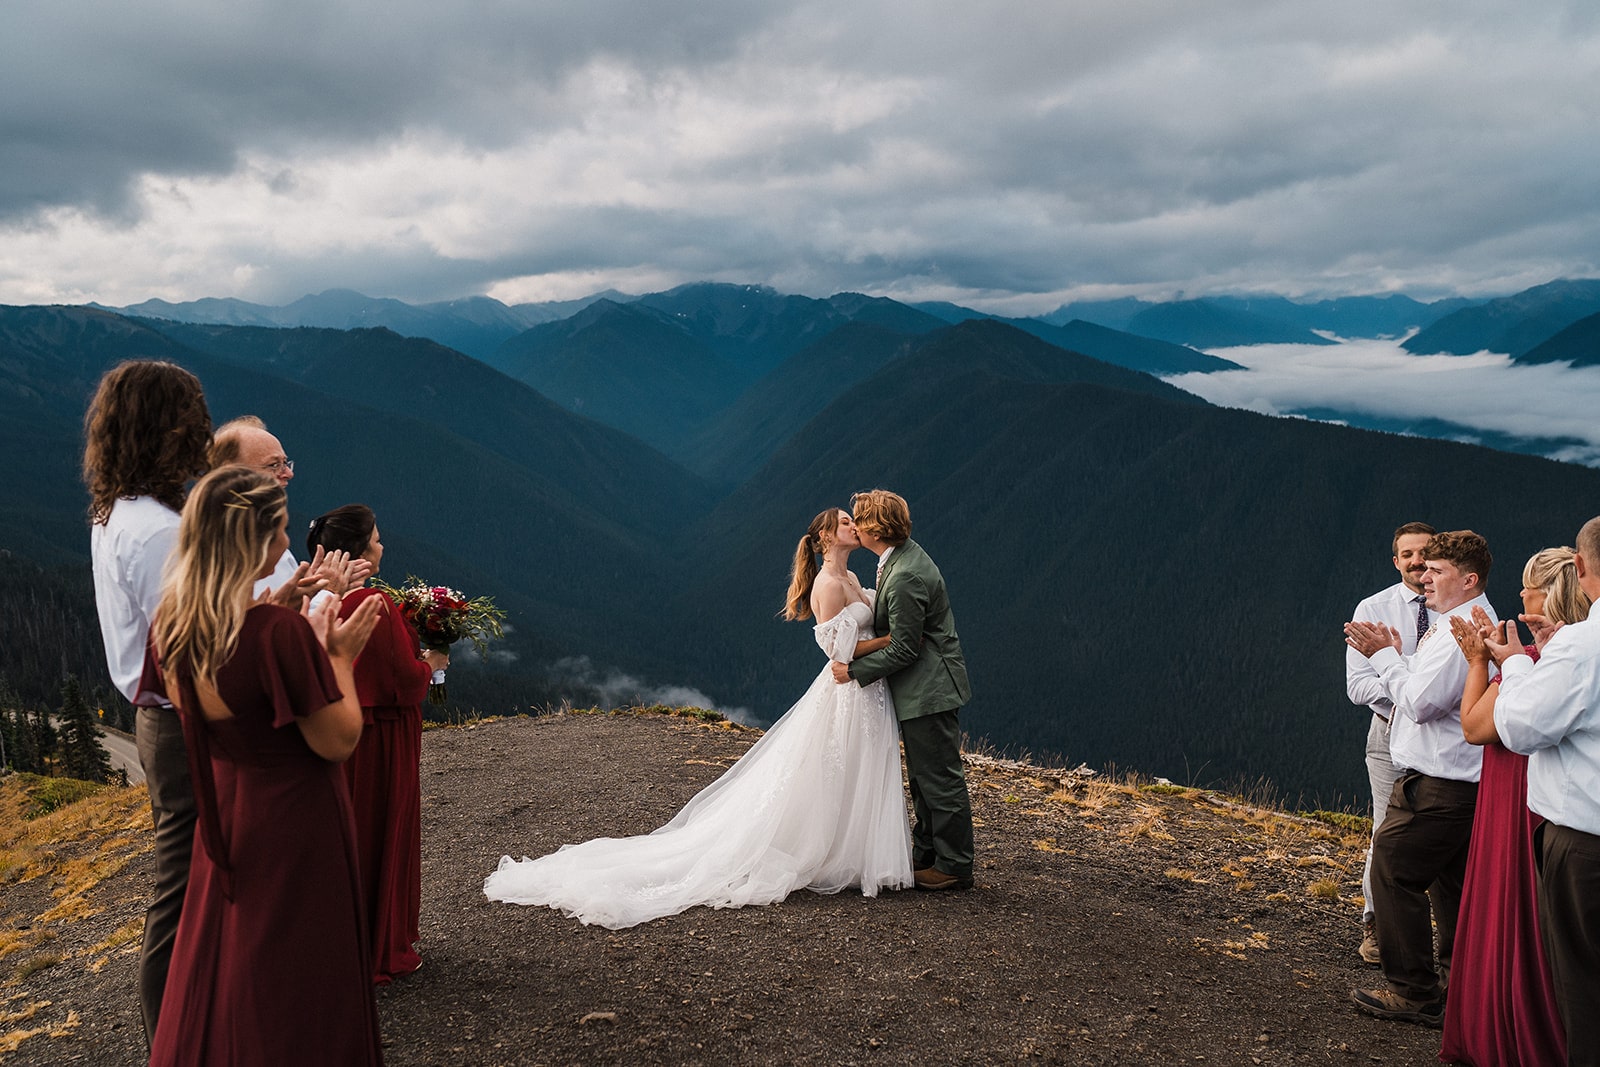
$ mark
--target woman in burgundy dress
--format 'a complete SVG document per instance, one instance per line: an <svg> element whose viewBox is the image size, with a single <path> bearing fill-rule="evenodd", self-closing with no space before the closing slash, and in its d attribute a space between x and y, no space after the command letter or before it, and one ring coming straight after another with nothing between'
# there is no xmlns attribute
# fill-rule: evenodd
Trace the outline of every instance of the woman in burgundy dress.
<svg viewBox="0 0 1600 1067"><path fill-rule="evenodd" d="M1485 614L1471 623L1452 617L1452 628L1470 665L1462 702L1462 728L1467 741L1484 746L1482 773L1457 928L1440 1060L1482 1067L1565 1063L1565 1042L1539 934L1536 898L1537 887L1532 838L1541 819L1526 808L1528 759L1500 745L1492 716L1499 680L1489 680L1490 658L1483 638L1505 641ZM1524 568L1523 618L1541 648L1556 627L1588 617L1589 599L1578 585L1572 548L1551 548L1536 554ZM1539 647L1529 647L1528 653L1536 659Z"/></svg>
<svg viewBox="0 0 1600 1067"><path fill-rule="evenodd" d="M376 622L376 607L337 623L332 602L304 614L251 597L253 581L269 573L287 547L285 494L276 481L258 470L228 465L204 477L189 495L152 632L153 653L142 684L171 694L182 718L199 814L191 872L151 1056L153 1065L380 1065L381 1041L369 974L365 923L356 864L354 824L340 762L354 750L362 726L352 675L353 662Z"/></svg>
<svg viewBox="0 0 1600 1067"><path fill-rule="evenodd" d="M421 650L417 637L396 604L376 588L359 588L345 593L340 615L348 616L369 601L380 606L382 617L353 669L364 725L361 740L345 768L356 817L358 853L373 952L373 980L381 985L419 968L422 962L414 946L419 939L421 814L419 772L423 702L433 670L448 666L447 654ZM313 519L307 541L307 553L343 551L370 562L373 575L379 572L383 549L372 510L354 503Z"/></svg>

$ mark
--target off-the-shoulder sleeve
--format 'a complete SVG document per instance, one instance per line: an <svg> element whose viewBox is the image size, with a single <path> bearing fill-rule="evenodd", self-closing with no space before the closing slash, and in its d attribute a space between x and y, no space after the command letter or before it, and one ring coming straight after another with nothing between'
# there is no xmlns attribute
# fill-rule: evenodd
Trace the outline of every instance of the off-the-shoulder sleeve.
<svg viewBox="0 0 1600 1067"><path fill-rule="evenodd" d="M288 609L276 609L266 631L262 658L261 680L273 711L273 726L280 728L341 699L342 695L331 662L306 620Z"/></svg>
<svg viewBox="0 0 1600 1067"><path fill-rule="evenodd" d="M840 612L827 622L819 624L814 628L814 634L818 644L831 660L848 664L852 659L858 639L859 628L854 618L847 609Z"/></svg>

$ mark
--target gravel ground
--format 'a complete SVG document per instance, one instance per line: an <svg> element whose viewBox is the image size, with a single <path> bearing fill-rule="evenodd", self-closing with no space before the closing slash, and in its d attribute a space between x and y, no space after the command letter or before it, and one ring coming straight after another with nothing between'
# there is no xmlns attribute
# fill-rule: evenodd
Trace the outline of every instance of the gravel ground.
<svg viewBox="0 0 1600 1067"><path fill-rule="evenodd" d="M1084 1064L1436 1064L1438 1032L1360 1017L1346 1002L1349 988L1377 980L1357 959L1361 833L1242 806L1200 791L1140 788L976 757L967 766L977 822L978 884L968 893L796 894L778 906L737 910L698 909L619 932L584 926L553 911L487 903L480 884L502 853L538 855L571 841L649 831L754 742L755 733L668 715L566 715L489 722L426 734L422 770L424 801L422 971L378 993L389 1064L957 1064L1014 1061ZM143 811L139 791L124 792L109 816L47 848L63 868L91 859L117 868L84 891L76 914L46 920L67 874L23 881L0 865L0 1063L138 1063L143 1055L133 990L137 943L114 936L141 913L150 852L130 826Z"/></svg>

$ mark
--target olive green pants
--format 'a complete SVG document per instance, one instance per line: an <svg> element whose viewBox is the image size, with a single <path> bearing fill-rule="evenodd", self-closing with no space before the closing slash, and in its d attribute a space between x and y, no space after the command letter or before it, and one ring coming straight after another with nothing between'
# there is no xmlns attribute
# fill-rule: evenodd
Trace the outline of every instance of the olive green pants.
<svg viewBox="0 0 1600 1067"><path fill-rule="evenodd" d="M972 812L960 756L959 708L903 720L899 724L904 747L907 773L915 817L913 829L913 862L916 869L934 868L960 878L971 878L974 860Z"/></svg>

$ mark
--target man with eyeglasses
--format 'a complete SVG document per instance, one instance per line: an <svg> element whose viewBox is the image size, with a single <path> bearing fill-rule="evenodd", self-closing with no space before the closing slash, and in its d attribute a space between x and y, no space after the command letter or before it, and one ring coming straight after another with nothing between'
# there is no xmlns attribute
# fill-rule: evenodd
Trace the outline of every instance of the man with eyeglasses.
<svg viewBox="0 0 1600 1067"><path fill-rule="evenodd" d="M364 581L370 571L370 564L363 560L352 560L342 552L325 558L319 550L317 558L307 564L297 562L291 548L279 559L272 574L256 583L255 596L271 591L279 599L292 599L297 606L300 597L328 592L336 596ZM243 415L226 422L215 431L210 456L212 468L235 463L270 473L286 491L294 475L294 462L287 457L279 439L268 431L263 420L253 415Z"/></svg>

